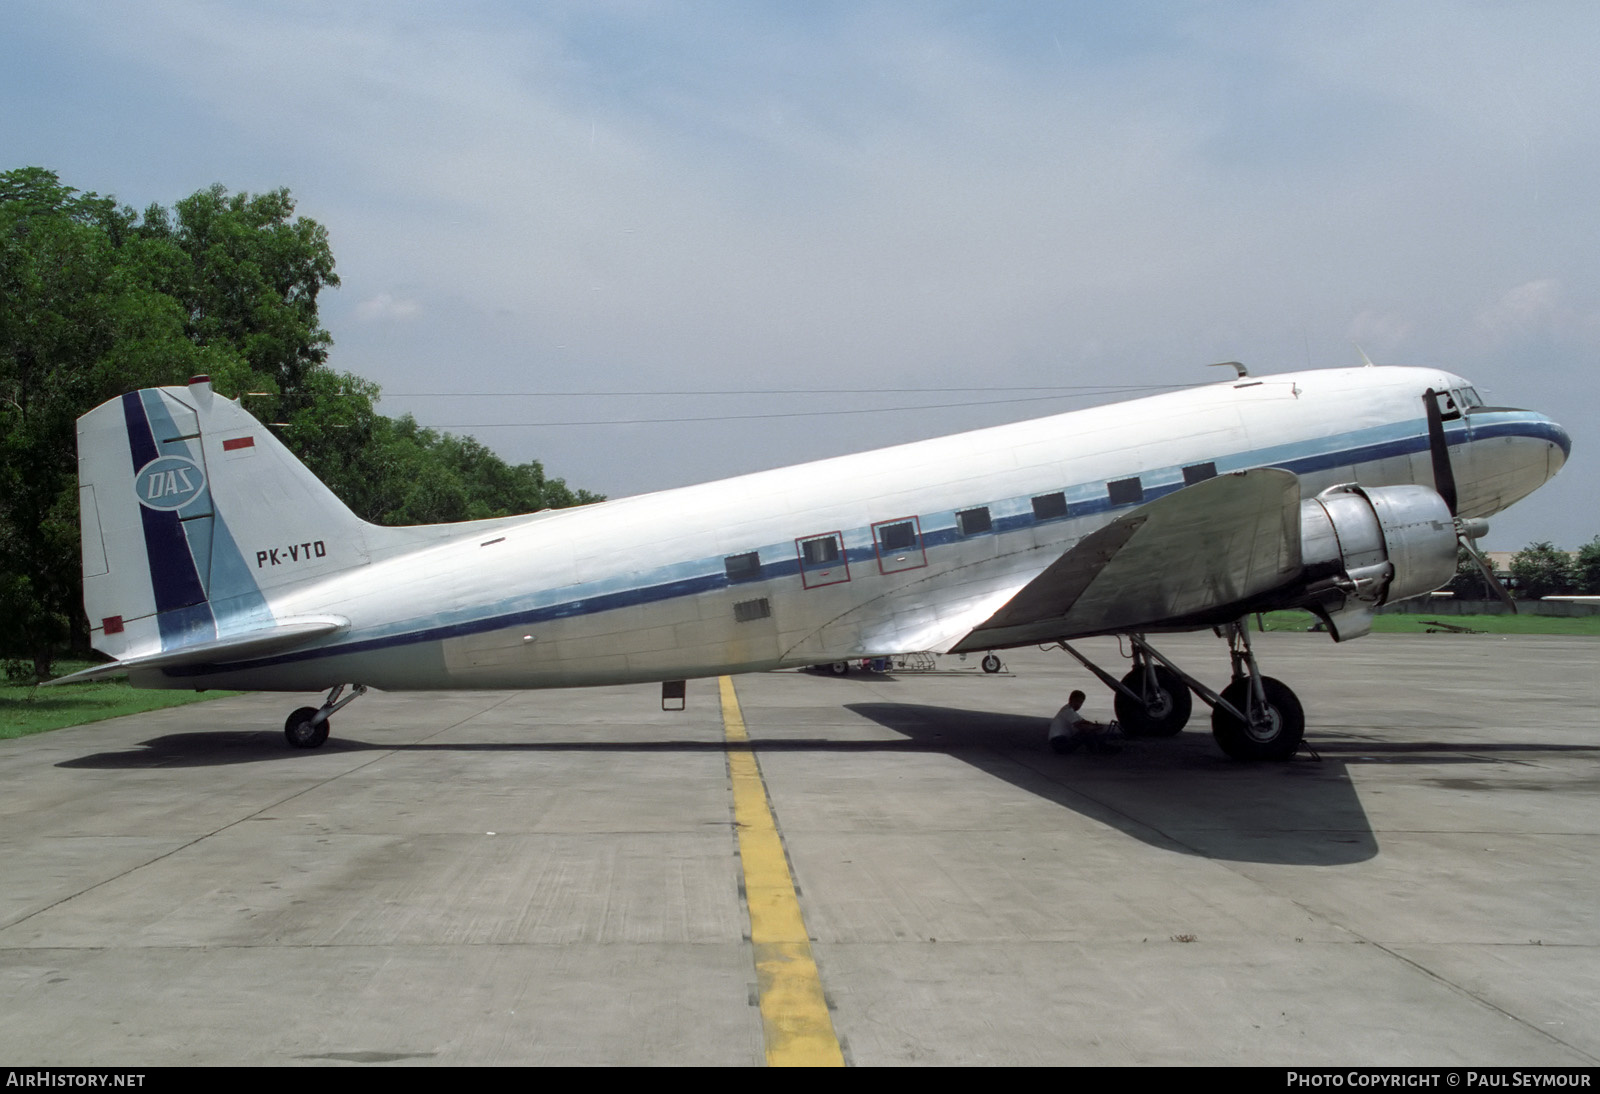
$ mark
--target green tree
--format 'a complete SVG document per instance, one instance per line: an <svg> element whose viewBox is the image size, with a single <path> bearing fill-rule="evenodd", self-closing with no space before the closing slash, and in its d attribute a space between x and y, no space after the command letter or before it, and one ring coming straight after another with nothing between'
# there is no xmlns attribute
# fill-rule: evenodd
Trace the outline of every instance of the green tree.
<svg viewBox="0 0 1600 1094"><path fill-rule="evenodd" d="M1571 560L1567 553L1556 548L1548 540L1530 544L1512 558L1511 572L1516 584L1515 594L1521 599L1537 599L1547 595L1568 593L1572 587Z"/></svg>
<svg viewBox="0 0 1600 1094"><path fill-rule="evenodd" d="M1600 535L1596 537L1580 548L1572 566L1572 574L1575 591L1584 594L1600 594Z"/></svg>
<svg viewBox="0 0 1600 1094"><path fill-rule="evenodd" d="M259 195L229 194L220 183L176 202L172 213L152 204L136 231L144 239L170 244L181 259L160 264L160 289L182 304L190 337L200 345L226 344L238 352L255 375L270 378L275 391L298 391L312 373L325 364L332 336L319 325L317 302L323 288L339 286L326 228L314 220L294 216L295 204L286 188Z"/></svg>
<svg viewBox="0 0 1600 1094"><path fill-rule="evenodd" d="M159 306L118 270L115 241L125 238L130 215L109 200L61 186L54 175L37 168L0 175L0 478L0 639L8 655L30 658L37 670L47 669L52 651L69 637L78 616L77 525L73 420L134 365L141 340L163 324Z"/></svg>

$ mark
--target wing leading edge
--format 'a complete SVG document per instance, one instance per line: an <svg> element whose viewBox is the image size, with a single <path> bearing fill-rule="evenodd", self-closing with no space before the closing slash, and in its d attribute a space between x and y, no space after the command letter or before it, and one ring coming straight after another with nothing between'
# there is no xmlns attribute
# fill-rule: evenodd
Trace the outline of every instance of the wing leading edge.
<svg viewBox="0 0 1600 1094"><path fill-rule="evenodd" d="M952 652L965 652L1122 631L1156 630L1171 626L1206 625L1236 617L1253 600L1293 579L1300 573L1300 480L1292 473L1271 467L1224 475L1182 489L1125 514L1079 541L952 647Z"/></svg>

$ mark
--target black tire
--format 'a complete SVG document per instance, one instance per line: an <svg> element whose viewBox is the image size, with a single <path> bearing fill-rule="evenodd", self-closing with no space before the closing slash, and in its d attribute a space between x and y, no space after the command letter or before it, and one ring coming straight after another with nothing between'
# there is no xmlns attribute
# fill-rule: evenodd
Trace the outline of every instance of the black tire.
<svg viewBox="0 0 1600 1094"><path fill-rule="evenodd" d="M984 672L990 674L994 674L1000 672L1003 667L1001 660L997 655L991 652L984 657L981 662L981 667Z"/></svg>
<svg viewBox="0 0 1600 1094"><path fill-rule="evenodd" d="M1114 697L1114 708L1124 734L1129 737L1165 737L1177 735L1191 718L1193 697L1188 688L1177 675L1165 667L1156 666L1154 672L1157 694L1143 702L1136 701L1118 691ZM1122 679L1121 683L1136 693L1142 692L1144 685L1144 670L1136 667Z"/></svg>
<svg viewBox="0 0 1600 1094"><path fill-rule="evenodd" d="M830 668L832 673L840 676L847 675L850 671L850 664L846 661L839 661L831 664Z"/></svg>
<svg viewBox="0 0 1600 1094"><path fill-rule="evenodd" d="M324 719L320 725L313 726L311 720L318 712L318 708L303 707L296 710L286 720L284 732L288 743L291 747L303 749L314 749L319 747L328 739L330 728L330 719Z"/></svg>
<svg viewBox="0 0 1600 1094"><path fill-rule="evenodd" d="M1304 735L1304 715L1300 702L1291 689L1276 678L1262 677L1261 681L1268 708L1268 718L1264 724L1253 727L1228 714L1220 705L1212 710L1213 736L1221 749L1232 758L1245 761L1281 761L1290 759L1298 750ZM1222 697L1242 712L1248 712L1249 684L1248 679L1239 679L1228 685L1221 693Z"/></svg>

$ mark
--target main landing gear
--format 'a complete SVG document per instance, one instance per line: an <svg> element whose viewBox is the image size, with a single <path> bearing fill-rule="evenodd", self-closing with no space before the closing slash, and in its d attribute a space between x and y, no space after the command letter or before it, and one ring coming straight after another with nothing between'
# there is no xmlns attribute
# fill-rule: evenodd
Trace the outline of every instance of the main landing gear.
<svg viewBox="0 0 1600 1094"><path fill-rule="evenodd" d="M1293 691L1279 680L1261 675L1251 650L1247 625L1236 621L1227 628L1233 678L1213 705L1212 724L1214 738L1225 753L1238 760L1288 760L1298 750L1304 735L1304 713Z"/></svg>
<svg viewBox="0 0 1600 1094"><path fill-rule="evenodd" d="M1261 675L1251 648L1248 627L1242 620L1218 629L1228 640L1233 680L1218 694L1197 681L1155 649L1139 634L1128 635L1133 647L1133 668L1120 680L1116 680L1064 641L1060 646L1113 690L1116 714L1126 736L1166 737L1178 733L1189 720L1195 695L1212 707L1212 733L1218 745L1230 757L1240 760L1287 760L1297 752L1304 735L1304 713L1294 691L1277 679Z"/></svg>
<svg viewBox="0 0 1600 1094"><path fill-rule="evenodd" d="M347 685L334 686L320 708L304 707L296 709L286 720L284 732L287 742L292 748L311 749L320 747L328 738L330 728L329 719L332 714L367 692L366 685L354 685L351 693L340 700L340 696Z"/></svg>

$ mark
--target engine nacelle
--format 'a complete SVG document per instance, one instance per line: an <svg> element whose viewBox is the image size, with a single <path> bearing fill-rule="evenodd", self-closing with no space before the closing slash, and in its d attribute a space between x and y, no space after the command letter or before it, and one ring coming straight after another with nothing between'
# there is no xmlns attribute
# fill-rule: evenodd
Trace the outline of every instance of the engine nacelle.
<svg viewBox="0 0 1600 1094"><path fill-rule="evenodd" d="M1337 642L1370 632L1373 614L1381 604L1427 593L1451 581L1457 569L1457 529L1444 499L1431 488L1413 485L1371 488L1341 484L1301 503L1301 551L1310 607L1326 620Z"/></svg>

